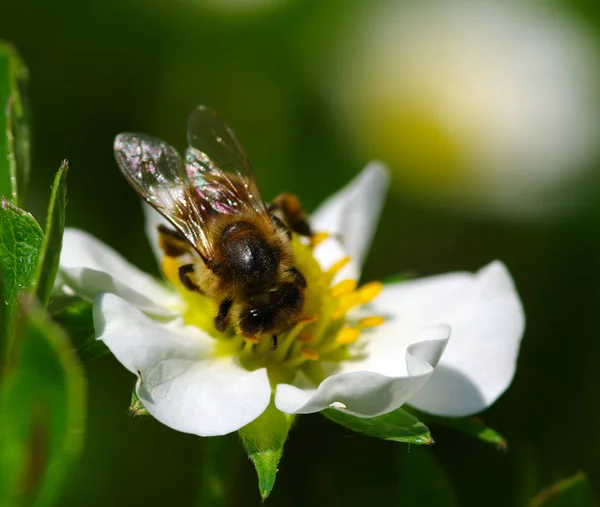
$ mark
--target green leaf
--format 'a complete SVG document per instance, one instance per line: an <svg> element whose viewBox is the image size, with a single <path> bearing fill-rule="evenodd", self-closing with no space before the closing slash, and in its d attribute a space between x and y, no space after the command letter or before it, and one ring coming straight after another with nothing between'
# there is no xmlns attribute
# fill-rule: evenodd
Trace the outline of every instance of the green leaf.
<svg viewBox="0 0 600 507"><path fill-rule="evenodd" d="M474 417L454 418L431 415L420 411L412 407L404 407L411 413L428 424L437 424L441 426L453 428L469 436L494 445L500 450L505 450L507 447L507 443L504 437L495 430L489 427L478 417Z"/></svg>
<svg viewBox="0 0 600 507"><path fill-rule="evenodd" d="M3 339L3 351L6 355L11 346L9 327L17 316L17 308L19 297L22 293L33 286L38 258L43 239L43 233L33 216L11 204L3 197L0 202L0 282L2 286L3 299L0 304L4 305L3 311L5 318L0 329L0 339Z"/></svg>
<svg viewBox="0 0 600 507"><path fill-rule="evenodd" d="M21 207L25 202L25 191L29 180L30 164L30 138L28 117L29 117L27 97L25 89L28 84L29 74L27 69L15 48L6 42L0 41L0 194Z"/></svg>
<svg viewBox="0 0 600 507"><path fill-rule="evenodd" d="M327 409L321 412L324 415L331 420L341 425L354 431L368 436L392 441L424 445L431 445L434 443L428 428L415 417L402 408L399 408L387 414L371 418L360 418L343 412L337 409Z"/></svg>
<svg viewBox="0 0 600 507"><path fill-rule="evenodd" d="M261 416L241 429L239 433L248 456L254 465L258 475L259 491L263 500L267 498L272 490L276 479L277 467L283 452L283 447L294 419L293 416L279 412L272 402Z"/></svg>
<svg viewBox="0 0 600 507"><path fill-rule="evenodd" d="M60 487L81 449L83 441L85 414L85 381L82 369L65 335L59 327L48 321L40 308L21 308L10 362L5 370L0 387L0 467L0 506L50 506L56 498Z"/></svg>
<svg viewBox="0 0 600 507"><path fill-rule="evenodd" d="M538 494L530 503L530 507L588 507L597 506L598 503L590 484L585 474L580 473L559 482Z"/></svg>
<svg viewBox="0 0 600 507"><path fill-rule="evenodd" d="M66 194L66 179L68 168L68 162L64 160L55 177L51 192L44 234L44 239L40 254L36 277L37 282L36 287L36 293L40 302L44 307L48 303L53 286L58 270L64 232L65 220Z"/></svg>

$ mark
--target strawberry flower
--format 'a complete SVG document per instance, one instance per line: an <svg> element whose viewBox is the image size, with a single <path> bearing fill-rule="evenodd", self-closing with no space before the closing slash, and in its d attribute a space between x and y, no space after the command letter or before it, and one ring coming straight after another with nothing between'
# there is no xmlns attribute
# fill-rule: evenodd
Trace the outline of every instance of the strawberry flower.
<svg viewBox="0 0 600 507"><path fill-rule="evenodd" d="M376 226L388 180L386 169L373 162L350 184L323 203L311 218L311 227L318 232L310 245L293 238L295 260L307 280L305 314L288 332L280 335L278 349L271 351L271 341L250 342L230 331L224 334L213 329L216 302L183 287L171 262L158 248L157 227L163 218L146 206L146 228L167 283L142 272L98 239L80 230L66 229L57 289L93 301L96 337L105 343L119 362L137 377L136 394L152 417L177 430L202 436L223 435L237 430L259 417L272 401L279 410L292 414L313 413L330 407L361 417L372 417L389 412L406 403L435 415L464 416L480 412L494 402L512 382L524 325L524 312L510 275L503 264L497 260L475 273L455 273L390 284L374 282L359 286L360 270Z"/></svg>

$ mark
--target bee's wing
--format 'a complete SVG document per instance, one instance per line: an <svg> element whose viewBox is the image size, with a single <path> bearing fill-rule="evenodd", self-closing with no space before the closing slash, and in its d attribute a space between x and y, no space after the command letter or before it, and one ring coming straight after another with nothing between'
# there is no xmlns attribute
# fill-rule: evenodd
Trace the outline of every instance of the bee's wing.
<svg viewBox="0 0 600 507"><path fill-rule="evenodd" d="M270 222L266 205L262 199L247 155L231 129L212 111L204 106L199 106L191 112L188 121L188 140L189 146L186 152L186 169L188 177L193 181L196 191L205 204L218 213L226 214L255 213Z"/></svg>
<svg viewBox="0 0 600 507"><path fill-rule="evenodd" d="M200 253L204 260L212 258L213 249L205 231L206 219L201 203L194 198L194 182L188 176L180 156L174 148L160 139L143 134L123 133L115 137L114 148L115 156L120 169L126 178L142 198L150 204L166 218L190 243Z"/></svg>

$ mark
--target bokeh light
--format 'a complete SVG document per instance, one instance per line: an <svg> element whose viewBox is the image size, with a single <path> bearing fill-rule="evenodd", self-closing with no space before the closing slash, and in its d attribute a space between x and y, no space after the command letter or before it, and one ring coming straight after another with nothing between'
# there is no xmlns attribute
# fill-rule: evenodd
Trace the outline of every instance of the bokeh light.
<svg viewBox="0 0 600 507"><path fill-rule="evenodd" d="M518 218L551 214L577 206L599 151L600 56L589 28L564 11L544 4L491 1L372 3L365 24L349 28L338 74L330 92L338 107L339 123L363 155L382 158L394 168L399 190L433 204Z"/></svg>

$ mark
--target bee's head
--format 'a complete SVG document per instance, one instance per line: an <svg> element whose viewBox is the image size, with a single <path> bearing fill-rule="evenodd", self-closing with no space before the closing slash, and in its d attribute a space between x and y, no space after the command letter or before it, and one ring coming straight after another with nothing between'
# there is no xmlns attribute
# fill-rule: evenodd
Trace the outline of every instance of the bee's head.
<svg viewBox="0 0 600 507"><path fill-rule="evenodd" d="M303 290L296 284L289 282L285 282L279 286L276 290L262 294L253 300L253 306L244 310L239 317L239 332L244 336L255 336L264 333L269 333L276 334L288 328L290 320L298 317L302 310L304 302L304 297Z"/></svg>

